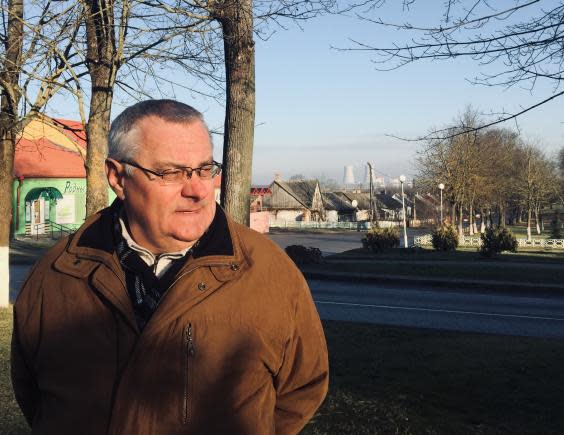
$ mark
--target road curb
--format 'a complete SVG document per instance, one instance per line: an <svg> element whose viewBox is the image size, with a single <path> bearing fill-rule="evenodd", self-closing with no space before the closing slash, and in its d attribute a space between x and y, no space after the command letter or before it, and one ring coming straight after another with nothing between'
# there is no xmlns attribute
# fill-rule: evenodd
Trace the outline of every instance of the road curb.
<svg viewBox="0 0 564 435"><path fill-rule="evenodd" d="M485 280L475 280L441 279L411 276L394 275L356 274L342 273L334 272L330 273L302 270L302 272L307 279L312 279L334 281L373 283L388 283L418 285L422 285L436 287L454 287L462 289L483 289L485 288L498 291L531 294L532 292L536 293L564 295L564 287L556 285L542 285L512 282L505 282Z"/></svg>

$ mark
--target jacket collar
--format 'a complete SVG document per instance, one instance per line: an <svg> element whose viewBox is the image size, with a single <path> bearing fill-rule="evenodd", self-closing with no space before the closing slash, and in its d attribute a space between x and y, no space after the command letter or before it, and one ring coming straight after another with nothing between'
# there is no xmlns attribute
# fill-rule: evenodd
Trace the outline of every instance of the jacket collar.
<svg viewBox="0 0 564 435"><path fill-rule="evenodd" d="M55 269L77 278L88 279L99 292L125 315L132 327L136 328L133 312L125 286L125 276L115 252L115 239L113 233L113 216L123 204L117 199L107 208L90 217L70 239L66 249L57 259L54 265ZM250 263L249 258L239 237L237 226L218 204L212 223L177 276L180 277L199 267L209 267L215 279L219 282L225 282L237 277L246 270Z"/></svg>

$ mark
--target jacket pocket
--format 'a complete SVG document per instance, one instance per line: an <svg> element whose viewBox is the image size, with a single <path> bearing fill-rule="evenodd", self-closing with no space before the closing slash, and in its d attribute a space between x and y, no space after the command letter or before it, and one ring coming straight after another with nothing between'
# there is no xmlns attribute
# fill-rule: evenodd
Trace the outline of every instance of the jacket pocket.
<svg viewBox="0 0 564 435"><path fill-rule="evenodd" d="M193 330L192 324L190 323L184 328L184 389L183 424L189 423L192 419L192 411L194 398L193 395L193 375L194 371L192 367L194 363L195 350Z"/></svg>

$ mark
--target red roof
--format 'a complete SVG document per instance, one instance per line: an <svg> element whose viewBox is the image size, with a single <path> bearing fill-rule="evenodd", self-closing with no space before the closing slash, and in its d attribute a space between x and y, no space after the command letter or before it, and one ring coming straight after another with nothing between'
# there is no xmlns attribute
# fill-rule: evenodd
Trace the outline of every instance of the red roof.
<svg viewBox="0 0 564 435"><path fill-rule="evenodd" d="M65 177L80 178L86 177L85 165L86 149L85 133L80 122L60 119L56 120L46 118L31 121L25 128L16 145L14 167L14 176L19 177L44 177L49 178L54 177L61 178Z"/></svg>
<svg viewBox="0 0 564 435"><path fill-rule="evenodd" d="M249 193L253 196L267 195L271 195L272 193L270 188L268 187L251 187L251 192Z"/></svg>

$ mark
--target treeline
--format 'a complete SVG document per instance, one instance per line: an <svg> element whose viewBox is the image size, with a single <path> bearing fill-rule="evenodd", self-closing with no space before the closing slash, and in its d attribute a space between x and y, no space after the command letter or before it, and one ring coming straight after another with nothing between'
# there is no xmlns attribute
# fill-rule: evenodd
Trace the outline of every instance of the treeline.
<svg viewBox="0 0 564 435"><path fill-rule="evenodd" d="M537 233L541 233L541 210L552 204L564 205L564 146L557 156L546 155L538 144L526 140L517 132L505 128L493 127L486 129L476 129L481 124L475 111L469 107L455 124L429 135L417 156L417 167L418 171L417 190L438 193L438 185L443 182L444 188L445 218L458 226L459 233L463 234L463 221L468 218L470 235L484 231L487 226L502 226L526 221L529 240L534 221ZM476 220L476 215L480 215L479 226Z"/></svg>

